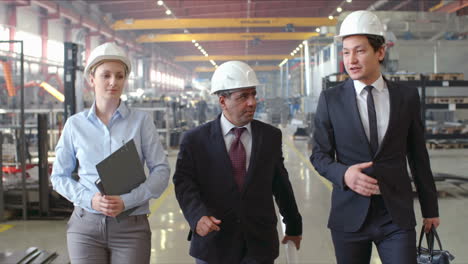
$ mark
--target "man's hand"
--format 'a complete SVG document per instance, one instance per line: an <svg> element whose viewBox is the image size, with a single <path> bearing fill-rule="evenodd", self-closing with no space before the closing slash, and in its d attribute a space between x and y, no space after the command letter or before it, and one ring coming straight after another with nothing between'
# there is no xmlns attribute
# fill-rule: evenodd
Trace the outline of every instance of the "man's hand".
<svg viewBox="0 0 468 264"><path fill-rule="evenodd" d="M209 234L210 232L215 231L219 231L220 229L219 224L221 224L221 220L219 220L212 216L204 216L200 218L200 219L197 223L196 229L196 233L201 236L203 237Z"/></svg>
<svg viewBox="0 0 468 264"><path fill-rule="evenodd" d="M300 245L302 238L302 236L290 236L286 235L286 237L285 235L282 241L283 244L285 244L289 241L292 241L295 245L298 251L300 249Z"/></svg>
<svg viewBox="0 0 468 264"><path fill-rule="evenodd" d="M123 202L120 196L113 196L103 195L99 193L97 193L93 196L92 201L92 208L103 213L104 215L112 217L115 217L123 211L125 207Z"/></svg>
<svg viewBox="0 0 468 264"><path fill-rule="evenodd" d="M433 225L436 229L440 224L440 220L437 216L437 218L424 218L423 220L424 228L424 232L427 233L428 233L431 229Z"/></svg>
<svg viewBox="0 0 468 264"><path fill-rule="evenodd" d="M357 193L364 196L371 196L372 194L376 194L380 193L379 187L377 183L377 180L361 172L363 169L368 168L372 166L372 162L365 162L367 163L362 163L351 166L346 170L344 178L345 184L351 189Z"/></svg>

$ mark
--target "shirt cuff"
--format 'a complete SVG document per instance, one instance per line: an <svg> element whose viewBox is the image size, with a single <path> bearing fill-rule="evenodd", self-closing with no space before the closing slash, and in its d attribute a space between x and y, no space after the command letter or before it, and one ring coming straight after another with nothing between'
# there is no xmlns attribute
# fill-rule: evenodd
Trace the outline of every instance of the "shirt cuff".
<svg viewBox="0 0 468 264"><path fill-rule="evenodd" d="M120 197L122 200L124 204L124 210L127 210L132 208L135 207L135 203L136 204L131 197L132 196L128 193L120 195Z"/></svg>
<svg viewBox="0 0 468 264"><path fill-rule="evenodd" d="M84 208L88 208L89 209L94 210L92 206L92 200L94 196L94 193L91 191L86 191L83 195L83 197L80 203L80 207Z"/></svg>

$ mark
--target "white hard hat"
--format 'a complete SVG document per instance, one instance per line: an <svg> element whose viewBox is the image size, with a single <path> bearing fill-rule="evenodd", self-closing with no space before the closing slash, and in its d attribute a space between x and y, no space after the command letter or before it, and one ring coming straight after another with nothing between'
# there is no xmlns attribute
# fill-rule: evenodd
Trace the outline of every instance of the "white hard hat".
<svg viewBox="0 0 468 264"><path fill-rule="evenodd" d="M88 59L88 61L84 71L85 77L90 83L89 74L90 76L90 71L94 65L98 63L103 60L116 60L120 61L126 65L128 69L126 73L128 78L128 75L131 71L131 62L125 54L123 50L116 44L112 42L107 42L95 48L91 53Z"/></svg>
<svg viewBox="0 0 468 264"><path fill-rule="evenodd" d="M240 61L229 61L222 64L217 68L212 77L211 82L211 93L214 94L219 91L229 90L233 89L246 88L257 86L260 84L253 69L245 63Z"/></svg>
<svg viewBox="0 0 468 264"><path fill-rule="evenodd" d="M336 41L342 41L343 37L354 35L370 35L385 36L385 32L384 28L379 19L376 15L369 11L363 10L355 11L349 14L344 20L341 25L339 35L334 37Z"/></svg>

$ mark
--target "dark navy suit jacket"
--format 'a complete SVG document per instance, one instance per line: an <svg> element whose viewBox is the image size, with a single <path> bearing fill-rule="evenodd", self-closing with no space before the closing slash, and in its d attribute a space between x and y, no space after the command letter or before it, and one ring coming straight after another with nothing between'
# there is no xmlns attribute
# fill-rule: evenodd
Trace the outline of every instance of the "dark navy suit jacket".
<svg viewBox="0 0 468 264"><path fill-rule="evenodd" d="M176 196L182 210L193 232L190 251L191 256L213 263L230 263L226 256L236 232L241 232L248 248L247 253L253 259L275 259L279 253L279 244L277 230L277 220L273 201L274 197L286 225L286 234L291 235L302 235L302 220L296 204L292 188L283 162L282 147L282 135L279 129L256 120L251 121L252 141L252 148L249 166L242 191L239 191L233 177L232 168L222 133L220 117L185 133L181 144L176 166L176 170L173 178ZM221 230L202 237L195 233L197 222L203 216L213 216L222 221Z"/></svg>
<svg viewBox="0 0 468 264"><path fill-rule="evenodd" d="M411 182L407 168L407 160L410 167L415 185L417 189L423 217L438 217L437 195L424 138L423 126L421 121L419 92L415 88L399 86L395 83L385 80L389 91L390 105L390 116L387 130L376 154L372 156L370 146L363 127L357 105L355 88L352 79L348 80L333 88L323 91L320 97L315 117L314 146L310 160L318 172L333 183L332 202L328 227L337 231L350 232L358 231L364 222L369 208L370 198L358 194L345 186L344 181L344 174L349 166L359 163L373 161L373 166L362 172L377 179L385 203L394 223L404 229L411 229L416 225L413 207L413 199Z"/></svg>

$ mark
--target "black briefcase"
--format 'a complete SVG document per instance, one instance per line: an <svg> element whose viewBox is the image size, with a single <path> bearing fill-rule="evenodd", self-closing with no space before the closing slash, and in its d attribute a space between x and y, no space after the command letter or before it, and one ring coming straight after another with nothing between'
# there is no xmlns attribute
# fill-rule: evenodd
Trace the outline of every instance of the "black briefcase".
<svg viewBox="0 0 468 264"><path fill-rule="evenodd" d="M455 258L448 250L443 250L441 242L435 227L432 227L429 233L424 233L424 224L421 230L418 247L417 248L417 264L448 264ZM427 244L427 248L422 247L422 241L425 234ZM439 251L433 248L436 239L439 246Z"/></svg>

